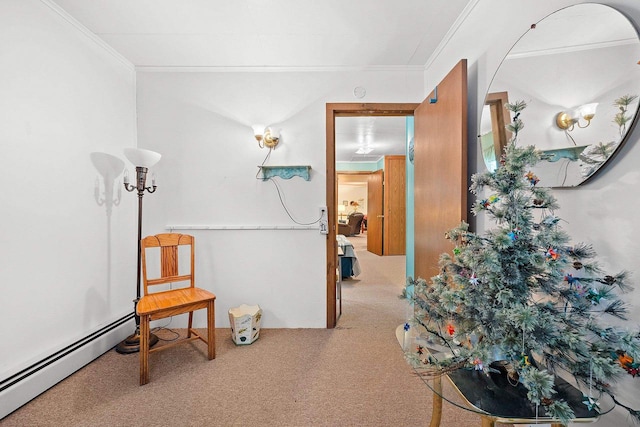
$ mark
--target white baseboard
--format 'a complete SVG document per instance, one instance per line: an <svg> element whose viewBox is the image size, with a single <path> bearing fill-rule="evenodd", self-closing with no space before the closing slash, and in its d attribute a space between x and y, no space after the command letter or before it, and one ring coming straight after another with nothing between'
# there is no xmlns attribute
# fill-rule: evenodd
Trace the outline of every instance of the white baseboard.
<svg viewBox="0 0 640 427"><path fill-rule="evenodd" d="M80 343L76 346L71 346L70 350L52 358L58 360L45 362L43 367L39 367L36 363L31 371L25 370L23 375L17 377L11 385L0 392L0 420L92 361L112 348L133 332L134 327L131 318L107 330L85 343Z"/></svg>

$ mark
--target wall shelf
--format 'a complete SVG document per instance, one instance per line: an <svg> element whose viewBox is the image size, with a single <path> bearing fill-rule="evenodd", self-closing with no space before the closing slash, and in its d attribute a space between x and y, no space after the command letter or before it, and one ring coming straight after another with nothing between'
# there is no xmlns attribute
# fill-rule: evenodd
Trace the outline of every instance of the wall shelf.
<svg viewBox="0 0 640 427"><path fill-rule="evenodd" d="M302 178L307 181L310 181L310 174L311 166L307 165L283 166L266 166L258 166L262 174L262 180L266 180L277 176L283 179L290 179L295 176L298 176Z"/></svg>
<svg viewBox="0 0 640 427"><path fill-rule="evenodd" d="M563 158L565 158L571 161L576 161L581 157L579 157L582 152L589 145L585 145L581 146L571 146L563 148L554 149L542 150L542 154L541 159L546 160L550 162L555 162Z"/></svg>

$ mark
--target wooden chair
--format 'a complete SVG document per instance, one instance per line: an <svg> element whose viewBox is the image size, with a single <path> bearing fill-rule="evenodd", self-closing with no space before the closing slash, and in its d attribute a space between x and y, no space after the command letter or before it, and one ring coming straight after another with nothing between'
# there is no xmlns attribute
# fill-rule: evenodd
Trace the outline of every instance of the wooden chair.
<svg viewBox="0 0 640 427"><path fill-rule="evenodd" d="M215 335L214 304L216 296L210 292L195 286L194 273L194 236L175 233L166 233L146 237L141 240L141 256L144 293L137 305L137 312L140 317L140 386L149 382L149 353L172 347L174 345L188 342L199 339L208 344L208 356L209 360L215 359ZM177 315L189 312L187 337L166 345L149 350L150 331L150 321ZM148 248L159 248L160 256L160 277L149 279L147 269L147 252ZM207 337L203 337L199 332L192 328L193 311L207 308ZM189 246L190 256L190 269L188 274L179 274L178 251L179 246ZM190 282L188 287L166 290L153 293L149 292L152 286L186 281Z"/></svg>

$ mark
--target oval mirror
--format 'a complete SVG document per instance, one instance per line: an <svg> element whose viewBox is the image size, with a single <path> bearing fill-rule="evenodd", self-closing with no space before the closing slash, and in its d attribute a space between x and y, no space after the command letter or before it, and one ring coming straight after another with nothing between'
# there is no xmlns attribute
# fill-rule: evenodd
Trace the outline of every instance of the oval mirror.
<svg viewBox="0 0 640 427"><path fill-rule="evenodd" d="M516 43L503 60L491 82L480 120L480 143L486 166L491 172L497 168L502 150L511 137L504 126L511 121L510 113L503 106L508 102L525 101L528 107L520 114L525 126L518 136L517 145L535 145L542 153L542 160L533 172L541 179L538 185L548 187L569 187L579 185L592 177L616 154L635 124L638 111L638 97L640 93L640 41L635 27L623 14L608 6L590 3L572 6L559 10L533 25Z"/></svg>

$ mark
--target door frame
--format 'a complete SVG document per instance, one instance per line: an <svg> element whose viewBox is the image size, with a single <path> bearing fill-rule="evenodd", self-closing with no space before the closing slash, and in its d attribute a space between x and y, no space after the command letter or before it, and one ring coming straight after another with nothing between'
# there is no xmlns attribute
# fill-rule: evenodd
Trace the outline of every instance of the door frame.
<svg viewBox="0 0 640 427"><path fill-rule="evenodd" d="M326 103L326 202L329 225L329 230L326 243L326 260L327 265L326 276L326 295L327 329L336 327L336 285L337 251L336 232L337 214L336 210L337 202L337 190L335 148L335 117L392 116L413 116L415 109L421 104L417 103Z"/></svg>

